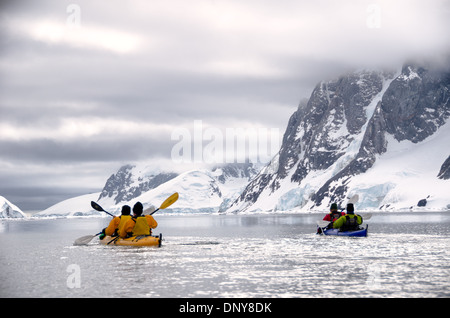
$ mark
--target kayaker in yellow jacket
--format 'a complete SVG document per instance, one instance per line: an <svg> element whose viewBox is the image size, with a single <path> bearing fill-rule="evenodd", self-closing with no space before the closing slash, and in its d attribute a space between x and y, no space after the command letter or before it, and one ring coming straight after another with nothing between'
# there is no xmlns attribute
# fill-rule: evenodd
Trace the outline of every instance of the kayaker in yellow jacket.
<svg viewBox="0 0 450 318"><path fill-rule="evenodd" d="M158 224L154 218L150 215L142 215L143 211L143 207L142 203L138 202L133 206L133 212L134 214L132 218L126 222L123 228L119 232L119 237L124 238L134 236L147 235L151 235L151 229L156 228Z"/></svg>
<svg viewBox="0 0 450 318"><path fill-rule="evenodd" d="M361 216L359 215L354 214L354 207L352 203L348 203L346 208L347 212L348 213L343 216L342 216L333 223L333 228L338 229L340 229L340 231L349 231L358 229L359 225L362 224L363 220Z"/></svg>
<svg viewBox="0 0 450 318"><path fill-rule="evenodd" d="M110 236L117 236L120 230L123 228L127 221L131 219L131 210L130 206L126 205L124 205L121 211L121 215L118 217L113 217L108 226L104 229L102 234L99 239L103 239L103 237L107 235Z"/></svg>

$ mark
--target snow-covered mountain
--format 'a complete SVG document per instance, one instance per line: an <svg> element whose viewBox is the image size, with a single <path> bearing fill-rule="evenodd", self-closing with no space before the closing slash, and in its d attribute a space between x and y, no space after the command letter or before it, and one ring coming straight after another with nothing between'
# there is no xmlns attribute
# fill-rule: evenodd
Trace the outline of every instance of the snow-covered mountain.
<svg viewBox="0 0 450 318"><path fill-rule="evenodd" d="M248 183L250 179L256 175L257 171L253 164L248 163L230 164L215 167L210 170L205 169L193 170L180 174L163 171L156 169L150 165L125 165L109 178L98 199L98 203L103 207L108 207L110 212L119 213L122 205L127 204L132 206L135 202L139 201L143 203L145 208L152 206L157 207L168 197L175 192L179 192L180 196L178 202L165 211L176 211L215 212L226 209L233 202Z"/></svg>
<svg viewBox="0 0 450 318"><path fill-rule="evenodd" d="M62 217L85 216L101 216L106 214L93 210L89 202L98 200L100 193L93 193L91 194L83 195L68 199L60 202L44 210L33 215L35 217Z"/></svg>
<svg viewBox="0 0 450 318"><path fill-rule="evenodd" d="M256 175L258 171L251 163L244 163L240 164L229 164L215 167L210 170L206 169L192 170L181 174L127 201L123 201L109 208L117 213L123 204L133 206L135 202L139 201L144 204L144 209L148 208L152 206L157 207L168 197L175 192L179 192L179 199L174 205L166 209L165 212L216 212L226 210L228 207L237 197L241 193L252 177ZM101 199L98 203L102 204Z"/></svg>
<svg viewBox="0 0 450 318"><path fill-rule="evenodd" d="M0 196L0 218L26 218L26 214L22 212L20 208L13 204L5 198L2 196Z"/></svg>
<svg viewBox="0 0 450 318"><path fill-rule="evenodd" d="M90 201L96 201L107 211L116 215L120 214L121 207L126 204L132 206L138 201L144 204L144 209L152 207L157 208L167 198L175 192L179 192L179 198L177 202L165 210L165 212L205 212L209 213L226 210L242 191L248 183L258 172L257 167L250 163L241 163L237 164L228 164L207 169L193 170L180 174L163 171L149 165L127 165L123 166L107 180L102 192L75 197L56 204L41 212L35 214L36 217L58 217L107 215L105 213L94 211L90 205Z"/></svg>
<svg viewBox="0 0 450 318"><path fill-rule="evenodd" d="M228 211L326 210L333 201L343 206L351 197L359 210L381 210L424 209L443 210L450 209L450 119L450 73L407 63L400 72L360 71L342 76L337 79L319 83L313 91L307 105L301 105L291 117L279 152L273 159L248 185Z"/></svg>
<svg viewBox="0 0 450 318"><path fill-rule="evenodd" d="M174 178L178 175L177 173L161 171L159 168L153 167L150 165L124 165L114 174L108 179L98 199L99 203L109 206L128 201Z"/></svg>

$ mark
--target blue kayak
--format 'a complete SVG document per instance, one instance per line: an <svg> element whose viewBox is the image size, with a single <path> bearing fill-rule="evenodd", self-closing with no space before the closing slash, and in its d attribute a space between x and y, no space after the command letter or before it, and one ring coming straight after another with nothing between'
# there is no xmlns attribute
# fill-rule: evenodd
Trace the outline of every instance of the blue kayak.
<svg viewBox="0 0 450 318"><path fill-rule="evenodd" d="M322 230L322 232L321 234L325 235L344 236L362 237L366 237L367 235L368 227L367 223L365 228L352 231L341 231L338 229L328 229Z"/></svg>

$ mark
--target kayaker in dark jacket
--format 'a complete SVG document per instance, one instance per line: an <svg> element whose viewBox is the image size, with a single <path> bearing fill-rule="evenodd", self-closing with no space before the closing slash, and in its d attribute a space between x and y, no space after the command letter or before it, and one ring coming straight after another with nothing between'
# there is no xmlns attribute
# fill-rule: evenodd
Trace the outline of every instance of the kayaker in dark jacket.
<svg viewBox="0 0 450 318"><path fill-rule="evenodd" d="M358 229L360 224L362 224L363 220L361 216L359 215L354 214L354 207L352 203L348 203L346 208L347 212L348 213L343 216L342 216L337 220L333 223L333 228L338 229L340 229L340 231L347 231L356 230Z"/></svg>

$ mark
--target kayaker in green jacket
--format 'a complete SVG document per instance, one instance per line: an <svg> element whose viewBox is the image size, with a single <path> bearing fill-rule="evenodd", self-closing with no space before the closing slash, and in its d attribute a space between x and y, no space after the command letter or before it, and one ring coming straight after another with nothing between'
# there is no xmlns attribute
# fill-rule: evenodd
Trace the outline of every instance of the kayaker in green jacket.
<svg viewBox="0 0 450 318"><path fill-rule="evenodd" d="M333 228L338 229L340 229L340 231L347 231L356 230L358 229L360 224L362 224L363 220L361 216L359 215L354 214L354 207L352 203L348 203L346 208L347 212L348 213L343 216L342 216L333 223Z"/></svg>

